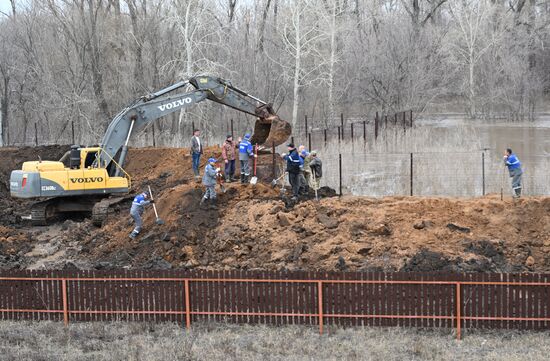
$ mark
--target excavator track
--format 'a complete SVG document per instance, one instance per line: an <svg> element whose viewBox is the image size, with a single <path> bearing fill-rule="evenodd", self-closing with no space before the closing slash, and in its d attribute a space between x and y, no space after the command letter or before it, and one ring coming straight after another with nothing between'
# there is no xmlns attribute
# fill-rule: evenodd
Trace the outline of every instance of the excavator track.
<svg viewBox="0 0 550 361"><path fill-rule="evenodd" d="M108 217L111 212L112 214L113 207L126 200L131 198L127 197L114 197L108 198L103 199L95 204L92 209L92 224L100 228Z"/></svg>
<svg viewBox="0 0 550 361"><path fill-rule="evenodd" d="M31 212L31 224L34 226L46 226L48 223L48 207L52 207L51 200L39 202L32 205Z"/></svg>
<svg viewBox="0 0 550 361"><path fill-rule="evenodd" d="M123 201L130 199L132 197L126 196L124 197L102 198L96 197L67 197L53 198L38 202L33 204L31 208L31 215L30 220L32 225L37 226L44 226L50 224L71 214L78 213L91 215L93 224L100 227L112 211L112 207Z"/></svg>

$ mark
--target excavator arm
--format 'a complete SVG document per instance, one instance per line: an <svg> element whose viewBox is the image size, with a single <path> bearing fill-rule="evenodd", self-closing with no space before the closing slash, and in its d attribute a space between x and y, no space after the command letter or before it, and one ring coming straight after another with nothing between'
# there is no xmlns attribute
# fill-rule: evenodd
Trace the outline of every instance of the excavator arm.
<svg viewBox="0 0 550 361"><path fill-rule="evenodd" d="M98 166L109 169L109 174L118 176L125 161L129 139L133 133L138 132L157 119L164 116L192 106L207 99L257 117L252 143L258 144L277 145L281 144L290 136L291 128L289 123L279 118L272 109L271 105L233 86L228 82L219 78L208 76L197 76L186 81L182 81L164 89L140 98L117 114L109 125L100 146L102 150L98 157ZM187 87L190 83L196 89L172 95L176 91Z"/></svg>

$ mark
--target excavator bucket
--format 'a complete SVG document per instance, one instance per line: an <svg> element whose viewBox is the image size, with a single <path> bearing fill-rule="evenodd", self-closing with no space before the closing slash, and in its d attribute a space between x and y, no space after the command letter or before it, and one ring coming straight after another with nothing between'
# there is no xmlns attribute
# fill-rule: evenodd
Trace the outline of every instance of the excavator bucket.
<svg viewBox="0 0 550 361"><path fill-rule="evenodd" d="M254 144L269 146L275 145L276 146L284 143L290 137L292 130L291 126L287 121L283 120L277 115L274 112L270 105L267 104L258 108L256 112L259 117L256 121L253 135L251 139L251 143Z"/></svg>

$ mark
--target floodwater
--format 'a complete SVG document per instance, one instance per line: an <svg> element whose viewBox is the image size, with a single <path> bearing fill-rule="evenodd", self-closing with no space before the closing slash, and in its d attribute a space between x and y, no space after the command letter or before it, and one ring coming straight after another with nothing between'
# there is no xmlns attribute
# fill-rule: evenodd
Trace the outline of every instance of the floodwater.
<svg viewBox="0 0 550 361"><path fill-rule="evenodd" d="M423 196L453 196L468 197L503 192L506 197L511 194L510 179L502 161L505 149L512 148L522 162L524 190L525 195L550 195L550 117L546 116L534 122L520 123L493 122L481 120L470 120L458 115L424 117L415 121L416 129L406 135L388 141L394 144L390 147L378 146L362 147L340 145L337 150L333 144L321 150L325 158L325 184L338 190L340 185L338 167L338 153L343 153L342 180L342 193L371 196L408 195L412 194ZM411 178L411 151L413 154Z"/></svg>

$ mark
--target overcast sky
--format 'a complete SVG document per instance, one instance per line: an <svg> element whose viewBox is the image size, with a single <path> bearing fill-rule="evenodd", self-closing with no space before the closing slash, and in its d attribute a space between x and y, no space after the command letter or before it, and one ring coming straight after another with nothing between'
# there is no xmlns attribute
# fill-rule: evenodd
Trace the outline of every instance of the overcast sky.
<svg viewBox="0 0 550 361"><path fill-rule="evenodd" d="M5 13L9 13L11 11L11 7L10 2L9 0L0 0L0 11L1 11Z"/></svg>

